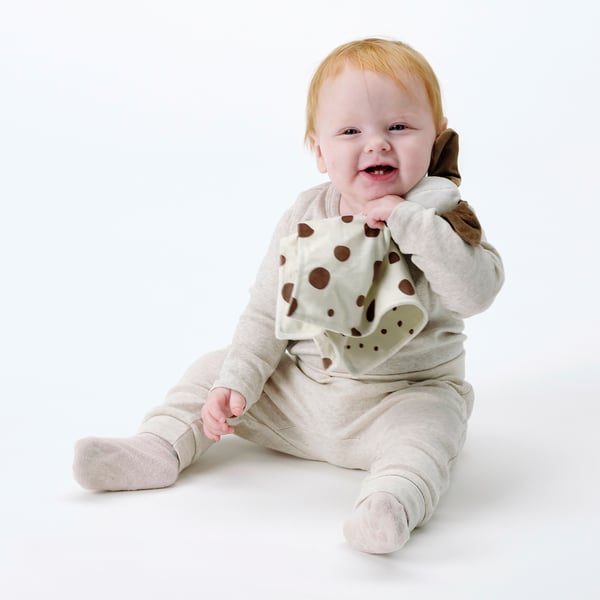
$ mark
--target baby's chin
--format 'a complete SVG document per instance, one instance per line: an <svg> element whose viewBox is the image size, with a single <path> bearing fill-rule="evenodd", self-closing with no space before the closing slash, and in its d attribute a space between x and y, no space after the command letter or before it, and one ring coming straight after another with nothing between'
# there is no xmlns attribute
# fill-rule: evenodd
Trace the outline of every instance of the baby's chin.
<svg viewBox="0 0 600 600"><path fill-rule="evenodd" d="M365 197L363 201L365 205L369 203L380 199L387 196L397 196L403 198L404 194L408 192L403 190L394 190L371 194Z"/></svg>
<svg viewBox="0 0 600 600"><path fill-rule="evenodd" d="M404 198L404 194L408 193L409 190L404 191L404 188L395 187L388 190L371 190L365 193L359 194L341 194L340 208L348 214L360 214L364 212L369 204L387 196L396 196L400 198Z"/></svg>
<svg viewBox="0 0 600 600"><path fill-rule="evenodd" d="M401 184L399 182L394 185L384 185L374 186L370 189L365 190L360 196L363 202L366 203L379 199L386 196L392 196L405 197L403 196L411 190L407 185Z"/></svg>

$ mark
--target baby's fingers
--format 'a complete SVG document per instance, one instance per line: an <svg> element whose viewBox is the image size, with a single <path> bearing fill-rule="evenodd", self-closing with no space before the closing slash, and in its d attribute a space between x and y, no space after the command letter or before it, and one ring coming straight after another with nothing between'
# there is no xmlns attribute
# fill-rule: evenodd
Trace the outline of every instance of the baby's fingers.
<svg viewBox="0 0 600 600"><path fill-rule="evenodd" d="M205 406L201 412L203 429L206 436L213 441L219 441L221 436L233 432L233 428L227 424L225 415L219 408Z"/></svg>
<svg viewBox="0 0 600 600"><path fill-rule="evenodd" d="M380 229L385 225L385 221L381 220L379 220L376 216L368 215L367 216L367 225L372 228L375 229Z"/></svg>
<svg viewBox="0 0 600 600"><path fill-rule="evenodd" d="M233 416L237 417L243 414L246 405L246 401L243 395L236 391L232 389L230 397L230 410Z"/></svg>

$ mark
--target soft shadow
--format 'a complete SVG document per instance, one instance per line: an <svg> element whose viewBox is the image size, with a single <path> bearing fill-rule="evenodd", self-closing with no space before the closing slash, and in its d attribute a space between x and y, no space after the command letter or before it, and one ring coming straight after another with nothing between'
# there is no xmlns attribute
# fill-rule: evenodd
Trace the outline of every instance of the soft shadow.
<svg viewBox="0 0 600 600"><path fill-rule="evenodd" d="M267 463L273 464L285 460L301 460L293 457L275 452L252 443L232 435L232 436L223 437L221 441L215 444L193 464L181 473L178 481L184 481L196 477L235 466L236 470L242 465L263 465Z"/></svg>
<svg viewBox="0 0 600 600"><path fill-rule="evenodd" d="M521 495L530 493L542 484L546 478L546 470L542 465L547 459L546 455L532 440L526 440L512 434L502 434L486 432L479 432L471 435L453 470L451 486L439 505L447 511L453 507L462 512L484 511L514 503Z"/></svg>

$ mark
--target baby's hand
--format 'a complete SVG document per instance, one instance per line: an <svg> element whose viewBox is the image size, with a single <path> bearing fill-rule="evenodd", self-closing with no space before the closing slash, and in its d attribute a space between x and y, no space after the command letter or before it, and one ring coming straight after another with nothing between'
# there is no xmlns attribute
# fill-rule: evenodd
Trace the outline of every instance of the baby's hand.
<svg viewBox="0 0 600 600"><path fill-rule="evenodd" d="M387 195L380 198L368 201L364 211L363 211L367 218L367 224L373 228L381 228L385 223L397 205L405 201L402 197L395 195Z"/></svg>
<svg viewBox="0 0 600 600"><path fill-rule="evenodd" d="M242 415L246 405L246 401L243 395L236 391L226 388L215 388L209 392L206 402L202 408L201 413L204 433L210 439L214 441L219 441L222 435L234 433L234 428L227 423L226 419Z"/></svg>

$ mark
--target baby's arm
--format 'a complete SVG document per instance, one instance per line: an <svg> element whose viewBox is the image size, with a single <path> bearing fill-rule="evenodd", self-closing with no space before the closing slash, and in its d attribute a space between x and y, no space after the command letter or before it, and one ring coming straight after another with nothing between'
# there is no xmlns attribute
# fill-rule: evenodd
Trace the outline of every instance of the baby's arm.
<svg viewBox="0 0 600 600"><path fill-rule="evenodd" d="M415 202L406 201L399 204L390 215L387 222L393 237L403 254L411 255L411 260L424 274L432 289L441 299L446 308L455 312L463 318L484 311L491 303L503 284L504 276L502 261L497 251L483 237L480 244L474 246L464 242L446 220L438 215L434 208L426 208Z"/></svg>
<svg viewBox="0 0 600 600"><path fill-rule="evenodd" d="M259 399L265 384L279 363L287 345L287 340L280 340L275 337L275 323L279 260L279 243L282 236L290 233L294 216L292 210L288 210L282 218L273 235L270 245L258 271L254 284L251 289L249 302L240 317L230 346L221 370L213 388L225 388L236 391L244 398L246 411ZM218 434L218 428L214 433Z"/></svg>
<svg viewBox="0 0 600 600"><path fill-rule="evenodd" d="M457 186L448 179L435 176L429 176L423 178L415 187L406 194L405 198L394 195L388 195L369 201L364 211L367 218L367 222L370 227L382 227L399 204L405 201L410 201L418 204L424 208L431 208L439 215L453 211L457 206L460 200L460 193Z"/></svg>

